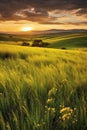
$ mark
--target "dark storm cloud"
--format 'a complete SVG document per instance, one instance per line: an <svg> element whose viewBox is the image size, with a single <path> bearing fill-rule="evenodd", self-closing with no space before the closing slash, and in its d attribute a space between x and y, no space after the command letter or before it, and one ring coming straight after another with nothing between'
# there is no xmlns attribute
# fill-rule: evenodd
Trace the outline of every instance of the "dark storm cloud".
<svg viewBox="0 0 87 130"><path fill-rule="evenodd" d="M62 10L66 10L64 11L71 10L69 11L76 9L80 9L77 13L77 15L86 15L87 13L87 0L45 0L47 1L43 0L0 0L0 20L19 20L23 19L24 20L36 21L40 23L47 23L48 20L48 23L52 23L52 20L56 19L55 18L51 16L49 16L48 11L52 11L57 10L61 11Z"/></svg>
<svg viewBox="0 0 87 130"><path fill-rule="evenodd" d="M78 16L83 15L87 17L87 8L84 8L80 9L78 12L77 10L77 15L80 15Z"/></svg>

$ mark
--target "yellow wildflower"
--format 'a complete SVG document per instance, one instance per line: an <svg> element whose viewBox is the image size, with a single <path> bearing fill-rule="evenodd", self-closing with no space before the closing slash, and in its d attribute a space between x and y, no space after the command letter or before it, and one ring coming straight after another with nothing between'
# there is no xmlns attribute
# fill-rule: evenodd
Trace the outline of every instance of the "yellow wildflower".
<svg viewBox="0 0 87 130"><path fill-rule="evenodd" d="M54 100L51 98L47 100L47 104L49 104L53 102Z"/></svg>
<svg viewBox="0 0 87 130"><path fill-rule="evenodd" d="M60 113L68 112L71 112L72 114L73 110L69 107L66 107L62 109L61 108Z"/></svg>

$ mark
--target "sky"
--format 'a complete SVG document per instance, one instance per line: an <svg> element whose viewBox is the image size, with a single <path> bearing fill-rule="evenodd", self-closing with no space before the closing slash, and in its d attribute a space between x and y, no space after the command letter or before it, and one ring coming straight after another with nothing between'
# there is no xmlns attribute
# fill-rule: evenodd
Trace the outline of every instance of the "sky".
<svg viewBox="0 0 87 130"><path fill-rule="evenodd" d="M0 32L18 32L32 30L41 30L58 29L66 29L64 30L73 29L87 29L87 0L0 0Z"/></svg>

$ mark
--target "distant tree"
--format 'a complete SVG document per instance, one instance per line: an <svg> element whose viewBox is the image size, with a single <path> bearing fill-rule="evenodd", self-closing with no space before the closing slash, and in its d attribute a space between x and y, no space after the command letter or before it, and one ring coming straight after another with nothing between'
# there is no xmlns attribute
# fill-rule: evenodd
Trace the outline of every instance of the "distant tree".
<svg viewBox="0 0 87 130"><path fill-rule="evenodd" d="M36 47L34 46L39 47L45 47L50 44L46 42L44 42L41 40L34 40L32 44L33 47Z"/></svg>
<svg viewBox="0 0 87 130"><path fill-rule="evenodd" d="M23 41L22 46L28 46L31 45L27 42Z"/></svg>
<svg viewBox="0 0 87 130"><path fill-rule="evenodd" d="M42 46L43 41L41 40L34 40L32 44L32 46L38 46L38 47Z"/></svg>

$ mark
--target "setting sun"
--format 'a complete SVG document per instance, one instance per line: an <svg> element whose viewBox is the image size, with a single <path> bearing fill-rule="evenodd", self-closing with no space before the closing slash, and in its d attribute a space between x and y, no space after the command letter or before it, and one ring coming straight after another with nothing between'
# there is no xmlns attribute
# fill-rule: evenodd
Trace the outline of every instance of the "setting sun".
<svg viewBox="0 0 87 130"><path fill-rule="evenodd" d="M23 27L21 30L25 32L30 31L34 28L30 27Z"/></svg>

